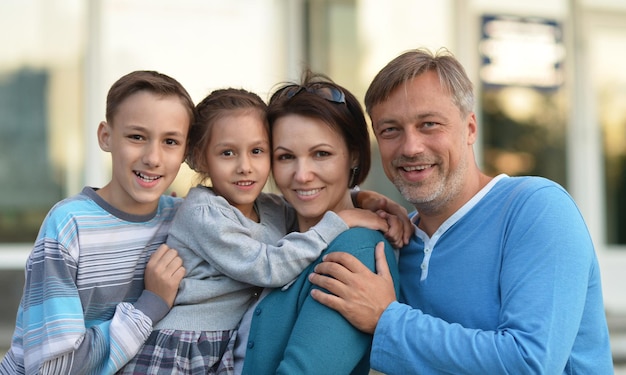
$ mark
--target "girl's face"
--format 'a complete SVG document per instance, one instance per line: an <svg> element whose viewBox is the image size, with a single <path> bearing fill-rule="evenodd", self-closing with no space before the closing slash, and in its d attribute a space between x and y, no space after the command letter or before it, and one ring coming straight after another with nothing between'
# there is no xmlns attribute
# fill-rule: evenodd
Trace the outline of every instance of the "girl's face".
<svg viewBox="0 0 626 375"><path fill-rule="evenodd" d="M254 218L254 202L261 192L269 176L271 164L269 137L262 116L256 111L248 111L244 112L237 112L221 117L213 124L205 155L214 192L218 195L222 196L232 205L237 208L245 215L250 218Z"/></svg>
<svg viewBox="0 0 626 375"><path fill-rule="evenodd" d="M300 230L304 231L319 222L326 211L331 210L337 212L344 209L353 207L348 187L349 172L351 165L351 158L343 137L321 120L297 115L287 115L276 120L272 128L273 146L273 174L275 182L287 201L292 204L297 212Z"/></svg>

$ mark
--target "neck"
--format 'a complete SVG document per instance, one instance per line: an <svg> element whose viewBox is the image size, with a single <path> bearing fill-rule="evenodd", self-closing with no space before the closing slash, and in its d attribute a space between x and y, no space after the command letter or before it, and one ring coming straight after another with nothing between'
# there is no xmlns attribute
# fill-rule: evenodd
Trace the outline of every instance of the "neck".
<svg viewBox="0 0 626 375"><path fill-rule="evenodd" d="M340 200L330 207L329 207L323 212L318 216L307 216L297 213L297 218L299 230L300 232L304 232L308 230L313 226L320 222L327 211L332 211L336 213L346 209L355 208L351 198L350 191L346 189L346 193L340 198Z"/></svg>
<svg viewBox="0 0 626 375"><path fill-rule="evenodd" d="M251 205L240 206L236 206L236 208L240 210L244 216L245 216L251 220L258 223L260 219L255 209L254 204L249 204Z"/></svg>
<svg viewBox="0 0 626 375"><path fill-rule="evenodd" d="M442 205L432 204L420 204L415 206L418 213L419 219L418 227L422 230L430 237L434 234L445 221L462 207L487 185L492 178L480 172L476 179L466 184L461 194L454 200Z"/></svg>

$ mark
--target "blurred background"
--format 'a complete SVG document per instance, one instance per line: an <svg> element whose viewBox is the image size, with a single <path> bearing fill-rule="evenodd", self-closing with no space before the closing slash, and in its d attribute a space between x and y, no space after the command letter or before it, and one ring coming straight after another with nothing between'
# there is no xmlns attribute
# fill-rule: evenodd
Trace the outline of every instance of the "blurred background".
<svg viewBox="0 0 626 375"><path fill-rule="evenodd" d="M617 365L626 363L626 67L626 0L539 0L513 1L491 0L176 0L0 0L0 222L0 322L0 348L8 348L23 284L23 266L44 216L55 202L80 191L84 185L103 186L110 177L109 155L98 149L96 127L104 119L106 90L119 77L135 69L159 70L179 80L197 102L214 89L230 86L253 90L266 100L277 82L297 79L305 66L327 74L361 98L374 75L390 60L405 50L419 47L448 48L461 60L475 84L480 140L476 146L482 168L490 174L539 175L558 181L572 194L587 221L601 263L606 310L611 326L612 342ZM379 191L406 205L383 173L378 160L363 187ZM171 189L183 197L195 179L185 165Z"/></svg>

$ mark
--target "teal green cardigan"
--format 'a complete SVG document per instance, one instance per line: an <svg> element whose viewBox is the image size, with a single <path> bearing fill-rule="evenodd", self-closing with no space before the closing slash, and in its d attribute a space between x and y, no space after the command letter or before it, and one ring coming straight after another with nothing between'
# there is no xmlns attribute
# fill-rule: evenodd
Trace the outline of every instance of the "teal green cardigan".
<svg viewBox="0 0 626 375"><path fill-rule="evenodd" d="M393 249L379 232L362 228L353 228L339 235L313 264L303 271L293 284L286 290L277 289L265 297L256 308L252 319L244 364L243 373L256 375L269 374L369 374L369 358L372 336L356 329L338 313L312 299L310 292L314 286L308 281L308 276L324 255L334 251L343 251L351 253L371 270L375 269L374 249L378 242L384 241L387 260L394 280L396 290L398 294L398 269Z"/></svg>

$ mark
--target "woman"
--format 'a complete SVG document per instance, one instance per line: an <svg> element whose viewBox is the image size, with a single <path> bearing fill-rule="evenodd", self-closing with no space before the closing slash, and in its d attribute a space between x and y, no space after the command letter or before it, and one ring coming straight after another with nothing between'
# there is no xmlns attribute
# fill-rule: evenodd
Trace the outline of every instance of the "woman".
<svg viewBox="0 0 626 375"><path fill-rule="evenodd" d="M335 211L353 207L350 189L365 180L370 168L370 146L368 129L360 104L352 94L326 77L307 72L301 84L289 84L282 87L271 97L268 110L273 152L273 172L275 183L287 201L295 208L300 231L305 231L318 222L328 210ZM314 301L309 294L313 287L307 277L321 260L321 256L291 284L283 288L264 292L260 301L247 312L239 329L235 354L236 372L247 374L314 374L327 373L331 374L368 373L371 337L350 325L340 314ZM377 243L384 242L391 273L397 280L397 268L392 248L380 232L362 228L352 228L337 237L321 255L334 251L346 251L352 253L371 269L375 268L374 249Z"/></svg>

